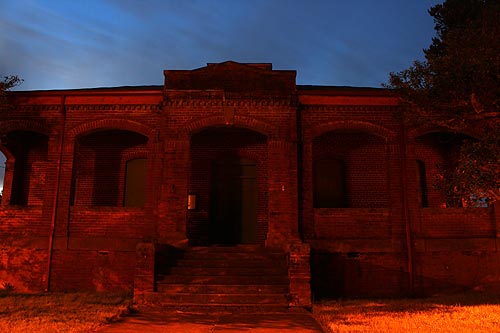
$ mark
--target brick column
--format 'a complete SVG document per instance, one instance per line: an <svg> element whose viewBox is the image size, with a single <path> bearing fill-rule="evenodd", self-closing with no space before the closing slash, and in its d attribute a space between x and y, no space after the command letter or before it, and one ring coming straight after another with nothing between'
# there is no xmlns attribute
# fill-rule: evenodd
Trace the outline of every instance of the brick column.
<svg viewBox="0 0 500 333"><path fill-rule="evenodd" d="M291 151L293 145L287 142L274 140L268 141L268 173L269 195L269 218L267 242L266 245L270 247L277 247L287 249L291 239L298 239L297 203L296 164L295 155Z"/></svg>
<svg viewBox="0 0 500 333"><path fill-rule="evenodd" d="M164 145L163 164L163 171L160 198L158 205L158 216L159 220L158 229L158 239L169 240L176 238L186 239L186 232L187 188L189 164L189 149L190 143L188 137L184 140L167 140Z"/></svg>
<svg viewBox="0 0 500 333"><path fill-rule="evenodd" d="M134 280L134 300L138 300L142 299L141 295L146 292L154 292L154 281L155 253L155 248L153 243L139 243L136 247L136 264Z"/></svg>
<svg viewBox="0 0 500 333"><path fill-rule="evenodd" d="M308 244L298 241L294 241L290 246L288 269L290 282L290 295L289 304L290 306L311 307L311 287L310 282L311 278L310 267L310 247Z"/></svg>

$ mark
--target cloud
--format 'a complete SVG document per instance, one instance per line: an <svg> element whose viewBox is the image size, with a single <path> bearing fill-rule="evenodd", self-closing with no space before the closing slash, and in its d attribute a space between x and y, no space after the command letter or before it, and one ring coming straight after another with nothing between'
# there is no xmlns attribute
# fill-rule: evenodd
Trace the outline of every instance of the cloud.
<svg viewBox="0 0 500 333"><path fill-rule="evenodd" d="M231 0L210 1L206 0L176 1L151 0L147 2L131 0L43 1L21 0L0 4L0 74L20 74L25 80L24 89L76 88L81 87L152 84L162 84L162 69L188 69L201 67L207 62L231 60L246 62L272 62L275 68L297 70L299 84L368 85L376 86L387 77L386 71L397 70L421 55L421 50L429 44L433 26L425 10L435 1L402 2L398 0L376 1L367 0L348 1Z"/></svg>

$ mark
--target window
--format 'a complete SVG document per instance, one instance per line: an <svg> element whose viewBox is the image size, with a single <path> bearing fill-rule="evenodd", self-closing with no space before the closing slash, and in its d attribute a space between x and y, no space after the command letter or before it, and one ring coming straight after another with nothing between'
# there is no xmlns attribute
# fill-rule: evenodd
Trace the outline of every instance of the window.
<svg viewBox="0 0 500 333"><path fill-rule="evenodd" d="M346 188L346 179L345 164L343 160L329 157L321 159L315 161L313 167L314 197L314 208L337 208L348 207L347 193Z"/></svg>
<svg viewBox="0 0 500 333"><path fill-rule="evenodd" d="M126 207L143 207L145 202L146 178L146 165L147 159L143 158L138 158L127 161L126 165L125 176L125 180L124 201L123 205Z"/></svg>
<svg viewBox="0 0 500 333"><path fill-rule="evenodd" d="M427 187L426 170L425 163L421 160L417 160L418 185L420 199L420 203L421 207L429 207L428 198L428 191Z"/></svg>

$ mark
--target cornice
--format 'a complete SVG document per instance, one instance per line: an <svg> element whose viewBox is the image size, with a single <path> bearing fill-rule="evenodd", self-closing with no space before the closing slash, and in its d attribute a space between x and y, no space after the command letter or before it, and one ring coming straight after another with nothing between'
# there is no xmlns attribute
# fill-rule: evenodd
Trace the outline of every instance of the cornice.
<svg viewBox="0 0 500 333"><path fill-rule="evenodd" d="M25 112L31 112L50 111L57 111L61 109L61 104L49 104L29 105L24 105L20 104L22 105L15 105L13 109L13 110L17 110Z"/></svg>
<svg viewBox="0 0 500 333"><path fill-rule="evenodd" d="M348 111L352 111L356 112L357 111L361 112L366 111L395 111L399 109L399 106L391 105L301 105L301 111L328 111L337 112Z"/></svg>
<svg viewBox="0 0 500 333"><path fill-rule="evenodd" d="M163 103L165 107L220 107L218 108L227 107L296 107L296 103L292 98L281 99L283 98L275 99L270 98L256 99L255 98L249 99L211 99L182 98L180 99L177 98L173 99L166 99Z"/></svg>
<svg viewBox="0 0 500 333"><path fill-rule="evenodd" d="M77 105L65 105L66 109L70 111L141 111L158 112L162 109L160 104L79 104Z"/></svg>

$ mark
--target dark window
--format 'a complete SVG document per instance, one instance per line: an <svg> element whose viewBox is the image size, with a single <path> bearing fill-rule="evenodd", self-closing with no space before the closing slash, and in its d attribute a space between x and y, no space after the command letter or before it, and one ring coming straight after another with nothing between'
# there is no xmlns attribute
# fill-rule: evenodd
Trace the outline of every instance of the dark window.
<svg viewBox="0 0 500 333"><path fill-rule="evenodd" d="M128 160L126 164L125 180L124 203L124 207L143 207L145 202L146 178L146 165L147 159L143 158Z"/></svg>
<svg viewBox="0 0 500 333"><path fill-rule="evenodd" d="M315 161L313 167L314 195L314 208L337 208L348 207L347 193L346 188L346 173L344 161L336 158L324 158Z"/></svg>
<svg viewBox="0 0 500 333"><path fill-rule="evenodd" d="M425 164L422 160L417 160L418 178L420 201L421 207L429 207L428 198L428 191L427 187L426 170Z"/></svg>
<svg viewBox="0 0 500 333"><path fill-rule="evenodd" d="M47 158L48 144L48 138L42 134L26 131L15 131L7 135L5 147L12 153L15 161L13 169L8 171L13 172L12 181L10 192L10 205L41 205L45 191L44 188L44 177L42 176L40 164L45 162Z"/></svg>

